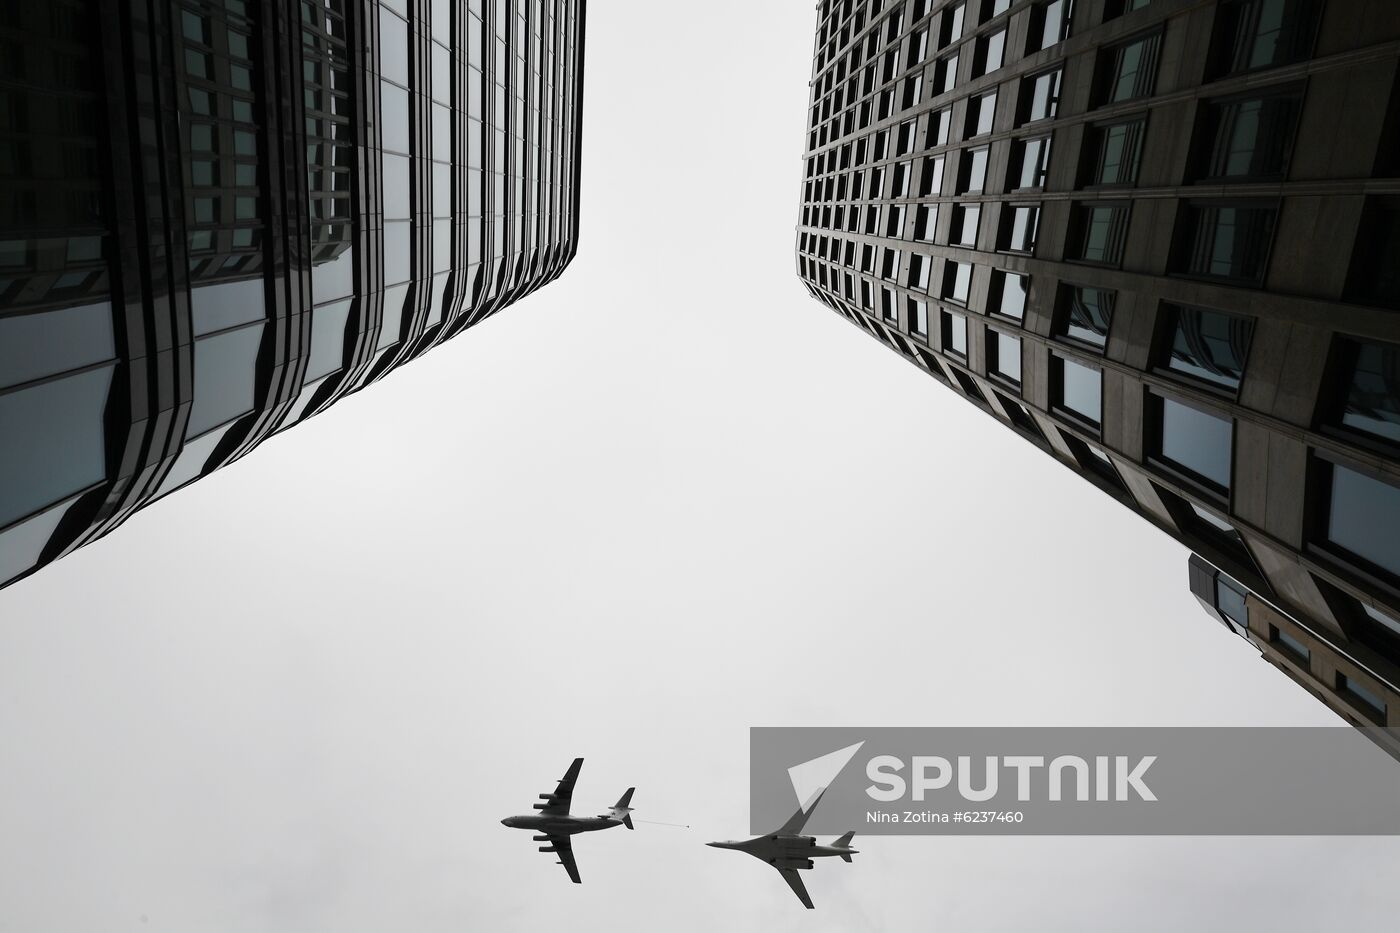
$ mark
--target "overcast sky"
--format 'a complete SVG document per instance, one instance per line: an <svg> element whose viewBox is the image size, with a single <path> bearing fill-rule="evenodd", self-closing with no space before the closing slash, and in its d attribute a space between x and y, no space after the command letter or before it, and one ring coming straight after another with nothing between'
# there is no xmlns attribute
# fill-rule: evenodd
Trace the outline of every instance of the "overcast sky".
<svg viewBox="0 0 1400 933"><path fill-rule="evenodd" d="M588 22L581 252L560 281L221 472L143 512L114 534L0 594L0 930L355 933L485 930L1195 930L1380 928L1400 912L1400 846L1394 839L861 838L853 865L825 859L804 876L819 910L804 912L773 870L701 842L746 834L750 725L1331 725L1337 718L1204 614L1187 590L1186 550L804 294L794 273L793 248L814 13L806 0L639 3L594 0ZM636 818L691 824L691 830L644 824L576 838L581 887L501 817L527 810L578 754L587 757L574 802L594 813L636 784Z"/></svg>

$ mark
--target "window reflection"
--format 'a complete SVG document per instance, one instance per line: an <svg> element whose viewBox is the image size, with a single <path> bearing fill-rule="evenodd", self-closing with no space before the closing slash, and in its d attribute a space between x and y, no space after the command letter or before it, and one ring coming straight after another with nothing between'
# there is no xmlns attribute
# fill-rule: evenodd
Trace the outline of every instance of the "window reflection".
<svg viewBox="0 0 1400 933"><path fill-rule="evenodd" d="M71 499L0 532L0 583L7 582L33 568L38 562L44 549L52 539L58 526L77 499Z"/></svg>
<svg viewBox="0 0 1400 933"><path fill-rule="evenodd" d="M1057 408L1096 427L1102 422L1102 375L1100 371L1073 359L1052 352L1052 402Z"/></svg>
<svg viewBox="0 0 1400 933"><path fill-rule="evenodd" d="M196 341L194 353L194 395L186 436L191 437L252 411L255 406L256 363L265 325L260 323L202 338Z"/></svg>
<svg viewBox="0 0 1400 933"><path fill-rule="evenodd" d="M158 489L152 496L152 500L159 498L202 475L208 465L219 443L232 427L231 423L220 430L210 431L199 437L186 443Z"/></svg>
<svg viewBox="0 0 1400 933"><path fill-rule="evenodd" d="M1169 337L1166 364L1172 370L1232 390L1239 388L1252 337L1253 323L1251 319L1219 312L1168 304L1164 306Z"/></svg>
<svg viewBox="0 0 1400 933"><path fill-rule="evenodd" d="M377 344L378 348L388 347L400 339L404 307L408 289L407 284L385 289L383 304L383 315L379 339Z"/></svg>
<svg viewBox="0 0 1400 933"><path fill-rule="evenodd" d="M1342 398L1339 420L1341 425L1392 442L1400 442L1400 345L1343 338L1338 341L1337 366Z"/></svg>
<svg viewBox="0 0 1400 933"><path fill-rule="evenodd" d="M1093 287L1064 286L1062 301L1064 309L1056 334L1101 350L1105 348L1111 324L1116 293L1112 291Z"/></svg>
<svg viewBox="0 0 1400 933"><path fill-rule="evenodd" d="M1227 491L1231 484L1233 428L1230 420L1187 405L1167 397L1153 395L1153 400L1159 431L1157 452L1162 459L1196 477L1219 491Z"/></svg>
<svg viewBox="0 0 1400 933"><path fill-rule="evenodd" d="M1393 575L1400 576L1400 538L1394 531L1400 527L1400 488L1348 467L1337 464L1330 466L1330 500L1326 524L1327 539L1331 543Z"/></svg>
<svg viewBox="0 0 1400 933"><path fill-rule="evenodd" d="M114 353L110 302L93 304L40 313L0 318L0 388L17 385L113 359Z"/></svg>
<svg viewBox="0 0 1400 933"><path fill-rule="evenodd" d="M200 336L262 319L266 313L266 301L263 281L259 278L201 286L191 290L191 303L194 335Z"/></svg>
<svg viewBox="0 0 1400 933"><path fill-rule="evenodd" d="M309 383L342 368L344 361L345 332L351 304L348 300L314 309L312 316L312 333L311 346L303 382Z"/></svg>
<svg viewBox="0 0 1400 933"><path fill-rule="evenodd" d="M103 481L107 476L104 419L114 368L109 365L0 394L0 527L8 524Z"/></svg>
<svg viewBox="0 0 1400 933"><path fill-rule="evenodd" d="M410 244L410 223L406 221L385 222L383 231L384 243L383 257L385 282L396 283L407 281L410 276L411 263Z"/></svg>

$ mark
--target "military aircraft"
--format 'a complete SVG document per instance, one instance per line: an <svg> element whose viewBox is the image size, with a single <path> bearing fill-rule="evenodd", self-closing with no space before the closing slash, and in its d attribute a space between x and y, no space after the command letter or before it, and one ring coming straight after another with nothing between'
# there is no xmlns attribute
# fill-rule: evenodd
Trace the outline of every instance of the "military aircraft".
<svg viewBox="0 0 1400 933"><path fill-rule="evenodd" d="M574 858L570 836L574 834L608 829L620 825L632 830L630 801L635 788L629 788L613 807L606 812L595 817L575 816L570 814L572 793L583 763L583 758L576 758L553 792L538 795L543 802L532 805L539 813L507 817L500 822L507 827L533 830L539 833L532 838L537 842L549 842L548 846L541 846L539 851L555 853L574 883L582 883Z"/></svg>
<svg viewBox="0 0 1400 933"><path fill-rule="evenodd" d="M748 840L708 842L707 846L743 851L771 865L777 869L799 899L810 910L814 905L798 872L815 867L812 859L817 857L838 856L849 863L858 851L849 846L855 831L846 833L828 845L818 845L814 837L801 835L802 829L824 794L824 788L807 809L800 808L784 825L774 832Z"/></svg>

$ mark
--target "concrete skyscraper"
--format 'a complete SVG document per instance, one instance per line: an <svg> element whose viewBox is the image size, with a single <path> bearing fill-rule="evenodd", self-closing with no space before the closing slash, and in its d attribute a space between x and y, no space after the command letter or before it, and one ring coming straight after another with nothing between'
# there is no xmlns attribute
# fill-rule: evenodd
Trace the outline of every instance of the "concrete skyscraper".
<svg viewBox="0 0 1400 933"><path fill-rule="evenodd" d="M797 249L797 272L813 296L1192 549L1244 592L1357 657L1388 659L1392 678L1400 651L1400 158L1400 3L1355 0L822 0L818 16ZM1400 709L1370 680L1368 722L1400 725ZM1358 681L1328 668L1326 689L1355 700Z"/></svg>

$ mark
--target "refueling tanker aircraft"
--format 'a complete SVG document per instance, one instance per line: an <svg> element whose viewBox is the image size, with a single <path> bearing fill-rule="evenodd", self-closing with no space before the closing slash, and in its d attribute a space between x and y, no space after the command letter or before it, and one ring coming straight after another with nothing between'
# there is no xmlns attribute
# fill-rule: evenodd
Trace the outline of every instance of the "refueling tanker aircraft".
<svg viewBox="0 0 1400 933"><path fill-rule="evenodd" d="M629 804L635 788L628 788L616 804L603 814L591 817L570 815L572 795L584 758L576 758L553 792L539 795L541 801L533 805L537 813L507 817L500 822L507 827L537 831L533 841L549 843L539 851L555 853L574 883L582 883L574 857L570 837L575 834L609 829L621 824L630 830L634 829Z"/></svg>
<svg viewBox="0 0 1400 933"><path fill-rule="evenodd" d="M846 833L828 845L818 845L814 837L801 835L801 830L820 801L826 789L823 789L807 809L800 808L784 825L774 832L745 841L726 841L708 842L707 846L743 851L771 865L777 869L799 899L810 910L814 905L798 872L813 868L815 857L839 856L847 863L859 851L849 846L855 831Z"/></svg>

